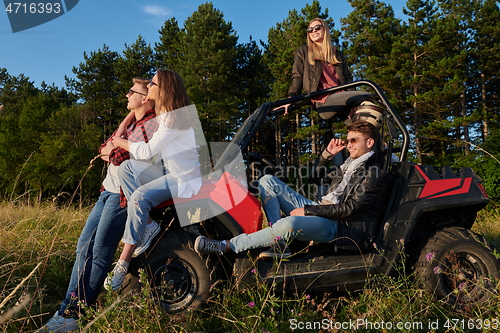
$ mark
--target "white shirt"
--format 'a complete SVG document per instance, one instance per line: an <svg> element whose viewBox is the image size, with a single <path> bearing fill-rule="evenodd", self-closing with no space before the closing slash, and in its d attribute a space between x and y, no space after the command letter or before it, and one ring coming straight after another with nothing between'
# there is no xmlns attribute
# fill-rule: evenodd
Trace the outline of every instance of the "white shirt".
<svg viewBox="0 0 500 333"><path fill-rule="evenodd" d="M171 175L177 179L179 198L189 198L193 195L197 194L202 184L200 165L195 137L195 133L192 127L186 130L173 129L167 126L168 119L175 110L161 114L161 115L155 118L159 121L158 129L148 143L143 142L129 143L130 153L135 159L142 160L149 160L159 153L167 168ZM187 108L193 108L196 113L194 105Z"/></svg>
<svg viewBox="0 0 500 333"><path fill-rule="evenodd" d="M116 166L111 163L109 163L109 164L106 176L102 183L102 184L106 190L112 193L120 193L120 185L117 172L118 168L118 166Z"/></svg>

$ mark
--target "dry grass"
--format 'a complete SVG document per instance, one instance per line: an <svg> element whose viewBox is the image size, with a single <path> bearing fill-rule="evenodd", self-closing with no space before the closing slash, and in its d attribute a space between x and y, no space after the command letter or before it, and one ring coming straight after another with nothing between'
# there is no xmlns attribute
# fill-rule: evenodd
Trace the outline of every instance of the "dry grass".
<svg viewBox="0 0 500 333"><path fill-rule="evenodd" d="M484 236L493 247L500 250L500 206L494 204L490 204L487 210L483 210L479 212L477 220L472 229L475 232Z"/></svg>
<svg viewBox="0 0 500 333"><path fill-rule="evenodd" d="M42 323L40 315L53 310L55 304L61 301L64 290L74 258L74 251L79 234L85 222L88 210L76 210L68 208L60 209L52 205L28 205L17 203L0 203L0 210L0 283L0 300L3 300L0 309L2 315L9 309L17 308L18 311L10 325L0 326L5 332L10 331L7 327L12 326L21 330L29 331L28 327Z"/></svg>
<svg viewBox="0 0 500 333"><path fill-rule="evenodd" d="M96 307L88 310L90 326L88 332L272 332L276 333L290 331L291 319L304 322L338 323L361 319L376 322L430 323L440 319L440 329L424 332L468 332L467 329L446 329L443 325L448 319L492 319L498 317L499 302L497 296L492 297L491 302L473 309L468 313L460 313L441 302L433 300L431 296L416 288L410 276L371 281L364 290L347 297L333 298L326 294L315 298L308 295L275 295L273 286L259 285L241 291L228 282L218 284L214 287L209 308L201 312L186 312L175 315L169 315L159 310L149 296L147 289L140 293L119 300L116 294L103 292ZM17 203L0 203L0 332L33 332L45 322L57 308L64 296L72 266L77 239L89 213L89 209L58 208L50 204L33 206ZM481 212L473 230L486 236L491 244L498 246L500 238L499 209L492 205L488 210ZM380 330L366 330L361 328L356 332L377 332ZM411 329L403 329L398 332L416 332ZM349 332L350 330L324 330L329 331ZM475 330L480 333L489 330Z"/></svg>

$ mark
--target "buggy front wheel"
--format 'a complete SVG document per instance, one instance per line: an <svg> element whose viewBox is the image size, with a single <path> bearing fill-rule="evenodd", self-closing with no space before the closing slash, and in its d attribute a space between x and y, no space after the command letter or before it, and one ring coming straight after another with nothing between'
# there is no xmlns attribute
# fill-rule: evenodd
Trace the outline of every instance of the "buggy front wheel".
<svg viewBox="0 0 500 333"><path fill-rule="evenodd" d="M153 297L163 309L169 312L176 312L188 309L198 309L204 306L209 296L209 290L212 283L208 267L207 258L202 257L194 251L190 245L190 238L188 234L180 231L167 231L145 258L144 266L149 277Z"/></svg>

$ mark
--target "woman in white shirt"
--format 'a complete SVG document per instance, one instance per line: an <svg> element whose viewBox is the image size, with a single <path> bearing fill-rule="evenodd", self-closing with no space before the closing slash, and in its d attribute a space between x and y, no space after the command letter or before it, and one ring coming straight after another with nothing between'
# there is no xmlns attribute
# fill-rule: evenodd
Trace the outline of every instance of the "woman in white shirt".
<svg viewBox="0 0 500 333"><path fill-rule="evenodd" d="M129 151L134 159L148 161L140 163L132 162L121 165L118 173L122 189L127 199L127 219L124 234L122 240L124 246L118 262L112 271L111 278L106 278L105 287L109 290L116 290L120 288L128 269L132 257L143 253L160 230L160 226L150 218L149 214L151 210L160 203L175 197L188 198L198 193L201 186L201 174L194 128L197 118L196 108L191 105L181 78L176 72L162 69L158 71L149 84L147 98L155 101L158 125L158 129L148 143L142 142L133 143L121 138L116 138L112 143Z"/></svg>

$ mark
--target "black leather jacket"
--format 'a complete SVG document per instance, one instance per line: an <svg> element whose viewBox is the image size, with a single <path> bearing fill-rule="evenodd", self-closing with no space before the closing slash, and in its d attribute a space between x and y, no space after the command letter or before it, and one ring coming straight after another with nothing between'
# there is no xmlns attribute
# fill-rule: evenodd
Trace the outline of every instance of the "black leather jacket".
<svg viewBox="0 0 500 333"><path fill-rule="evenodd" d="M322 66L321 61L315 61L315 65L311 65L308 61L307 56L308 52L307 45L303 45L296 51L292 74L292 83L289 89L288 96L292 97L301 94L303 89L304 94L317 91L322 72ZM348 68L347 61L343 53L336 48L336 55L341 63L334 65L338 76L340 85L351 83L353 80L352 76Z"/></svg>
<svg viewBox="0 0 500 333"><path fill-rule="evenodd" d="M377 229L377 223L379 220L382 212L386 186L386 176L383 171L381 162L378 161L377 152L368 159L366 163L354 172L345 190L340 199L340 204L322 205L305 205L305 215L319 216L338 221L338 238L336 244L339 248L358 249L353 240L362 250L371 247ZM333 178L329 192L333 191L340 183L343 178L343 171L338 167L334 172L330 174ZM328 164L329 160L321 155L318 167L324 167Z"/></svg>

